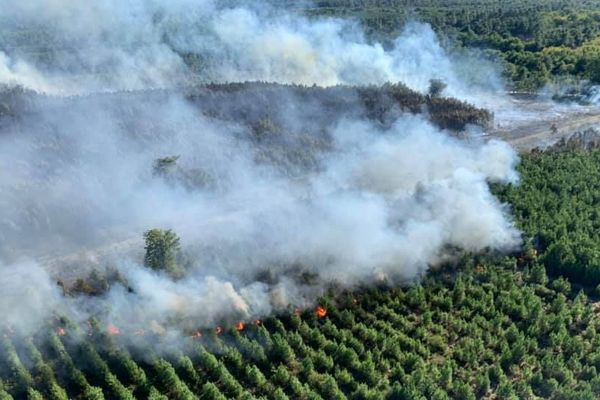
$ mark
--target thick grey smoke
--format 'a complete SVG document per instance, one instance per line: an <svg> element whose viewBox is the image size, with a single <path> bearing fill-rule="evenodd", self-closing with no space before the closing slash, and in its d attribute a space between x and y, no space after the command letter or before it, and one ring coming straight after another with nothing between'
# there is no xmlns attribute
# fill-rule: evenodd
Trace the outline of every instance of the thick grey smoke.
<svg viewBox="0 0 600 400"><path fill-rule="evenodd" d="M210 327L226 318L249 319L294 305L308 306L322 289L332 283L349 286L377 281L410 281L457 251L511 250L519 244L519 234L511 223L506 210L489 191L488 182L515 182L517 157L513 150L503 142L467 143L451 137L422 118L400 114L388 128L353 118L331 121L317 134L327 136L330 146L316 155L318 167L291 174L273 162L261 162L264 155L247 126L205 115L176 90L138 95L122 93L66 98L31 96L24 114L0 120L0 286L11 290L0 295L0 308L9 326L28 331L53 310L81 322L93 314L122 326L154 326L158 331L181 319ZM429 27L411 23L390 50L367 42L354 24L338 20L311 20L270 10L245 7L220 8L211 1L52 1L17 1L0 11L0 19L38 28L48 38L46 59L30 49L31 39L17 39L0 54L0 83L15 84L51 94L105 92L128 89L171 88L203 80L218 81L259 80L323 85L401 81L424 91L431 78L442 78L449 84L448 93L466 99L498 82L468 82L462 75L474 77L448 56ZM153 227L171 228L181 236L186 260L186 277L177 281L141 266L142 232ZM130 287L116 285L101 297L64 298L51 279L75 279L87 265L115 267ZM155 159L176 154L179 174L170 180L152 173ZM302 123L291 109L283 129L301 130ZM201 67L196 71L184 62L185 54L193 54Z"/></svg>

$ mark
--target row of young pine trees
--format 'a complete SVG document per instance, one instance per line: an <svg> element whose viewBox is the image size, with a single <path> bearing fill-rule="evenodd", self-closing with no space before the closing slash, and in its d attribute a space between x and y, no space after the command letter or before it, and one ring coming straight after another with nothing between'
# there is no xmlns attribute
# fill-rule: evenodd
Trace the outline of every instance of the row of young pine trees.
<svg viewBox="0 0 600 400"><path fill-rule="evenodd" d="M0 332L0 399L102 399L158 398L179 399L375 399L497 399L506 400L536 398L589 400L600 398L600 323L598 277L598 238L600 187L600 151L590 152L534 154L523 158L520 185L494 189L503 201L510 201L519 225L533 240L522 255L497 258L466 256L456 269L447 268L431 272L421 284L406 288L374 288L339 294L318 302L328 311L318 316L312 311L267 318L259 324L249 322L243 330L206 331L200 336L184 338L180 346L171 347L152 335L131 336L94 327L90 332L64 320L31 337L19 337L9 331ZM156 246L150 253L160 260L155 266L167 265L175 253L160 250L177 248L177 236L162 230L147 235L147 247ZM150 257L145 264L153 269ZM538 251L530 247L537 241Z"/></svg>
<svg viewBox="0 0 600 400"><path fill-rule="evenodd" d="M467 263L462 275L430 277L423 284L406 289L373 289L336 296L335 300L321 300L328 314L320 319L313 311L268 318L259 324L249 324L242 330L206 331L203 336L185 338L179 346L170 347L149 335L135 338L109 334L100 329L88 333L64 320L64 330L51 329L29 338L20 338L7 334L0 338L0 399L68 399L129 399L138 398L161 399L407 399L544 398L593 399L600 395L600 336L597 332L600 322L592 303L585 294L579 293L564 279L549 279L534 259L519 267L516 259L508 258L492 263Z"/></svg>

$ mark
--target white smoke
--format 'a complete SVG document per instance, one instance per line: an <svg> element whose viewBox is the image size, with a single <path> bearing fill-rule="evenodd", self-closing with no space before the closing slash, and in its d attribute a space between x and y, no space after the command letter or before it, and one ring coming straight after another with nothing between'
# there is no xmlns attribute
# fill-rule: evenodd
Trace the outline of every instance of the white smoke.
<svg viewBox="0 0 600 400"><path fill-rule="evenodd" d="M19 262L9 266L0 264L0 285L2 292L0 299L0 312L2 312L2 321L0 325L3 329L8 327L19 333L29 333L39 329L41 322L46 320L54 311L60 310L62 301L59 288L54 283L44 268L31 262Z"/></svg>
<svg viewBox="0 0 600 400"><path fill-rule="evenodd" d="M456 248L468 251L510 250L519 244L519 234L508 218L508 210L491 195L487 182L516 182L516 153L502 142L468 143L451 137L422 118L398 113L397 121L387 128L356 119L334 120L321 127L331 146L317 155L318 168L291 177L274 164L256 161L262 157L246 127L203 115L202 111L176 92L163 93L98 95L67 99L34 95L25 114L0 125L0 257L3 261L0 283L11 290L0 294L0 305L8 325L31 329L53 310L80 321L94 314L123 326L165 326L184 319L207 327L227 318L250 319L293 305L308 306L329 283L351 286L385 279L391 282L415 280L429 267L454 254ZM205 80L217 82L255 80L327 85L400 81L424 91L433 77L449 83L448 94L467 99L498 86L495 76L470 82L464 76L484 76L493 70L483 67L472 75L460 61L447 54L429 26L410 23L391 49L367 41L355 24L335 19L314 20L255 7L218 7L213 1L131 1L98 0L93 2L30 0L12 3L0 11L0 19L41 29L50 37L48 60L38 60L28 48L32 42L20 43L0 54L0 84L17 85L51 94L100 92L178 86ZM101 297L64 298L50 279L74 279L82 270L67 268L64 255L85 250L99 263L110 262L126 280L131 290L117 284ZM153 227L169 228L180 234L188 263L185 277L178 281L140 266L141 233ZM190 188L153 175L153 161L168 155L179 155L178 166L216 184ZM196 55L203 68L194 72L183 62L183 53ZM286 114L286 129L300 130L294 109ZM26 256L38 260L44 267L14 262ZM30 296L32 286L42 289Z"/></svg>
<svg viewBox="0 0 600 400"><path fill-rule="evenodd" d="M411 280L449 255L448 246L476 252L488 249L510 250L519 244L519 234L507 217L507 211L490 193L487 182L516 182L516 154L507 144L495 141L474 145L448 136L420 117L404 116L385 131L366 121L345 120L329 127L334 149L322 155L320 172L303 177L302 182L281 173L276 167L254 163L254 151L245 137L237 138L226 131L242 129L222 122L208 120L181 99L172 97L136 104L133 114L152 130L135 135L121 128L131 122L111 101L92 100L75 105L55 118L44 104L32 122L1 135L2 158L0 188L6 195L0 208L5 259L12 256L57 254L126 241L153 227L170 228L181 235L185 249L192 261L184 280L174 282L164 275L140 267L139 251L127 256L122 254L113 261L133 290L131 294L119 285L102 298L69 300L60 309L71 316L101 315L124 326L131 321L155 321L162 325L178 317L212 325L229 314L251 319L291 305L306 305L331 282L349 286L386 279L392 282ZM151 175L153 159L165 154L180 154L180 163L210 171L221 184L219 190L187 190ZM293 280L300 269L317 275L316 284ZM63 269L60 258L55 274L68 280L77 270ZM258 274L269 269L272 278L268 281L256 281ZM11 268L20 277L21 265ZM143 244L136 240L133 245L140 251Z"/></svg>
<svg viewBox="0 0 600 400"><path fill-rule="evenodd" d="M8 4L2 9L5 36L10 39L11 27L27 26L42 31L46 38L35 44L14 39L5 44L8 50L0 55L0 83L15 84L43 92L68 94L100 91L168 87L200 82L236 82L252 80L326 86L341 84L379 84L399 81L418 91L426 91L431 79L441 79L448 84L447 95L471 101L502 89L496 68L480 59L476 62L466 54L449 55L429 25L410 22L389 49L366 39L357 23L338 19L310 19L270 8L263 4L252 6L220 6L212 0L136 1L97 0L83 3L75 0L48 1L44 0L28 0ZM191 58L197 61L191 69L185 61ZM52 63L45 62L45 57L61 61Z"/></svg>

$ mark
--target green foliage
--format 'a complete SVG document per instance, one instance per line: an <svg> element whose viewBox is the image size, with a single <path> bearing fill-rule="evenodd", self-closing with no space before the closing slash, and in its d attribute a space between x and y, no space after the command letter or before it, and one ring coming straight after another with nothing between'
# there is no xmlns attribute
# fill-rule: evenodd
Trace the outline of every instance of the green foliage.
<svg viewBox="0 0 600 400"><path fill-rule="evenodd" d="M317 6L306 11L310 15L333 15L359 18L367 32L379 39L387 39L399 34L407 21L415 19L429 23L440 33L456 38L462 46L481 48L490 58L499 58L505 65L505 74L516 90L534 90L552 81L567 78L588 79L600 83L600 62L598 40L600 33L600 3L593 0L580 1L574 0L527 0L523 1L487 0L460 1L452 0L319 0Z"/></svg>
<svg viewBox="0 0 600 400"><path fill-rule="evenodd" d="M165 395L160 393L155 387L152 387L150 390L148 398L148 400L169 400L168 396Z"/></svg>
<svg viewBox="0 0 600 400"><path fill-rule="evenodd" d="M207 382L202 388L199 398L203 400L226 400L226 398L213 383L209 382Z"/></svg>
<svg viewBox="0 0 600 400"><path fill-rule="evenodd" d="M600 354L598 350L600 319L595 312L594 300L564 279L546 275L533 261L520 269L506 268L507 260L483 260L464 267L460 275L433 275L419 287L370 290L352 293L354 300L343 306L330 299L329 315L321 320L305 315L295 320L287 316L265 323L264 328L251 326L243 332L227 331L217 337L190 342L190 352L179 351L171 358L152 358L149 354L134 361L126 350L110 342L96 345L72 343L50 331L47 346L27 345L26 352L36 366L29 372L31 380L18 392L19 377L0 368L1 389L17 398L24 398L18 393L46 393L53 379L60 384L59 376L67 378L65 388L71 398L113 398L138 398L163 399L223 399L268 398L287 399L403 399L544 398L593 398L600 395ZM0 363L23 365L12 341L6 338ZM256 349L261 349L266 358L256 357ZM71 355L76 357L78 369L74 366ZM353 324L346 324L352 314Z"/></svg>
<svg viewBox="0 0 600 400"><path fill-rule="evenodd" d="M167 394L169 399L184 400L192 400L196 398L187 386L180 379L172 365L167 361L161 358L154 363L156 374L155 380L158 387L162 389L163 393Z"/></svg>
<svg viewBox="0 0 600 400"><path fill-rule="evenodd" d="M27 399L30 400L44 400L44 396L38 391L31 387L27 389Z"/></svg>
<svg viewBox="0 0 600 400"><path fill-rule="evenodd" d="M86 371L91 375L91 377L101 383L106 390L107 395L112 399L129 400L133 400L134 399L133 395L117 378L111 371L105 360L102 357L90 343L83 343L79 349L84 361L86 367Z"/></svg>
<svg viewBox="0 0 600 400"><path fill-rule="evenodd" d="M12 383L12 392L11 394L18 398L27 395L34 398L39 395L37 391L31 391L33 380L32 376L22 363L20 358L12 342L6 337L0 337L0 350L8 375L6 379Z"/></svg>
<svg viewBox="0 0 600 400"><path fill-rule="evenodd" d="M523 157L521 182L516 186L493 186L501 200L511 203L517 225L525 231L526 243L522 252L513 256L490 256L465 257L465 263L457 269L433 271L418 286L387 288L366 288L322 300L329 310L326 318L316 318L311 314L271 317L260 326L249 324L243 332L225 329L222 334L192 339L172 354L157 358L151 353L134 356L121 344L76 335L76 324L69 324L69 335L59 337L54 328L26 340L8 335L0 336L0 399L43 398L122 399L251 399L255 398L294 399L517 399L524 398L589 399L600 398L600 318L598 306L596 253L600 253L600 151L560 153L537 153Z"/></svg>
<svg viewBox="0 0 600 400"><path fill-rule="evenodd" d="M9 393L2 389L0 389L0 400L13 400L13 398Z"/></svg>
<svg viewBox="0 0 600 400"><path fill-rule="evenodd" d="M164 271L172 277L177 278L181 277L183 273L182 269L178 266L177 258L180 247L179 243L180 241L179 237L171 230L152 229L144 232L145 246L145 251L144 262L145 266L154 270Z"/></svg>
<svg viewBox="0 0 600 400"><path fill-rule="evenodd" d="M57 383L53 372L50 366L44 362L42 355L35 346L32 340L28 340L26 343L26 349L27 347L29 357L34 364L34 369L39 379L38 387L43 385L43 391L47 398L55 400L67 400L68 398L65 390Z"/></svg>
<svg viewBox="0 0 600 400"><path fill-rule="evenodd" d="M539 261L530 268L530 279L538 283L545 283L545 271L554 275L561 275L574 281L594 286L600 284L600 214L598 207L600 203L600 151L591 152L561 152L537 153L524 157L519 168L522 176L522 181L520 185L497 188L501 199L511 204L519 226L536 244ZM568 294L572 288L566 280L557 280L552 284L555 290Z"/></svg>

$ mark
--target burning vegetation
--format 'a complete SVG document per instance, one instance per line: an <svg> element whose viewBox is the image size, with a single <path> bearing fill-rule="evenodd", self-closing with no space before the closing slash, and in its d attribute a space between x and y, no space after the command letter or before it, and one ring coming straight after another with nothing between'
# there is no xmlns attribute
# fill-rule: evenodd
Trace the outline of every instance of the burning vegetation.
<svg viewBox="0 0 600 400"><path fill-rule="evenodd" d="M327 316L327 309L323 306L320 305L315 308L314 313L318 318L323 318Z"/></svg>
<svg viewBox="0 0 600 400"><path fill-rule="evenodd" d="M235 324L235 330L239 331L243 331L245 328L245 323L241 321Z"/></svg>
<svg viewBox="0 0 600 400"><path fill-rule="evenodd" d="M195 331L189 336L194 339L198 339L202 338L203 335L201 331Z"/></svg>
<svg viewBox="0 0 600 400"><path fill-rule="evenodd" d="M84 329L80 331L76 328L71 333L77 336L77 331L85 333L88 336L95 336L102 333L112 337L134 337L141 338L149 336L156 338L164 337L166 333L165 327L158 325L155 321L149 329L141 328L133 328L124 330L112 323L107 323L103 331L101 325L96 319L85 320ZM254 329L261 328L265 322L261 319L255 319L249 322L239 321L229 325L218 325L212 328L206 327L194 330L189 332L188 337L195 340L199 340L204 338L206 334L212 332L218 336L235 331L240 332L245 332L250 326ZM312 313L319 319L326 317L328 314L327 308L322 305L318 305L312 309ZM54 327L55 335L62 337L68 334L70 329L62 325ZM293 308L292 315L299 317L306 316L305 311L299 308ZM9 327L5 331L5 336L7 337L15 335L15 331ZM65 322L63 318L60 322Z"/></svg>
<svg viewBox="0 0 600 400"><path fill-rule="evenodd" d="M108 324L106 330L107 333L112 336L116 336L121 335L121 333L120 329L115 326L111 324Z"/></svg>
<svg viewBox="0 0 600 400"><path fill-rule="evenodd" d="M92 24L99 36L119 41L99 43L84 30L87 20L61 31L59 25L36 19L46 10L26 6L8 14L7 21L27 9L38 10L30 21L49 28L32 38L69 39L67 60L49 49L20 59L25 43L0 43L0 79L42 83L51 65L35 65L38 58L86 81L88 73L101 84L101 64L111 67L115 58L136 68L116 74L149 83L138 86L81 86L78 97L46 96L23 90L0 91L0 171L12 171L0 180L1 255L39 254L121 240L121 230L163 227L144 232L146 256L105 260L94 253L89 265L104 267L59 281L59 290L41 268L17 265L2 271L4 324L0 341L0 399L242 399L549 398L590 399L600 397L597 299L600 289L585 285L600 282L597 212L598 152L590 159L577 159L540 179L540 171L569 158L566 154L557 159L538 154L534 183L495 188L508 197L527 236L541 235L539 248L496 259L521 238L489 186L517 182L517 157L507 145L494 141L466 145L450 136L470 125L491 126L492 112L443 95L463 82L432 80L429 92L418 92L401 83L368 85L368 67L355 86L341 85L326 87L269 83L208 84L180 90L179 81L151 80L158 64L173 76L197 61L199 74L206 65L228 61L182 51L182 38L167 30L175 20L169 5L158 0L159 9L109 14L141 17L142 35L131 26ZM399 288L373 287L320 299L333 273L349 288L397 274L415 279L448 248L462 262L460 272L433 271L420 285ZM273 25L320 50L322 27L331 32L353 30L353 26L298 18L291 29L247 10L226 7L219 16L241 18L265 29ZM342 67L380 55L370 66L399 64L403 57L366 41L348 43L325 60ZM599 133L590 130L558 144L563 151L600 148ZM407 33L419 52L436 41L433 30L414 24ZM461 71L437 45L434 58L442 73ZM171 227L192 234L184 240L201 248L188 255ZM231 24L237 38L274 37ZM207 266L226 257L221 281L207 273ZM96 54L86 58L72 32L78 33ZM271 67L297 60L286 47L284 57L267 64ZM59 2L67 11L48 14L78 16L73 2ZM103 58L103 51L121 43L119 57ZM27 35L8 32L0 37L28 42ZM38 323L62 312L69 314L41 327ZM159 61L185 61L172 71ZM518 192L524 188L550 191L541 195ZM27 18L14 22L14 30L29 24ZM278 54L278 43L272 42L267 52ZM147 90L165 83L173 90ZM71 72L70 60L85 60ZM375 278L369 274L394 264ZM407 255L421 255L409 266ZM255 227L239 237L240 227ZM272 272L270 262L286 267ZM278 289L294 286L279 297ZM413 222L419 229L404 233ZM341 44L349 37L333 35ZM573 287L561 274L578 282ZM408 76L395 70L391 77Z"/></svg>

